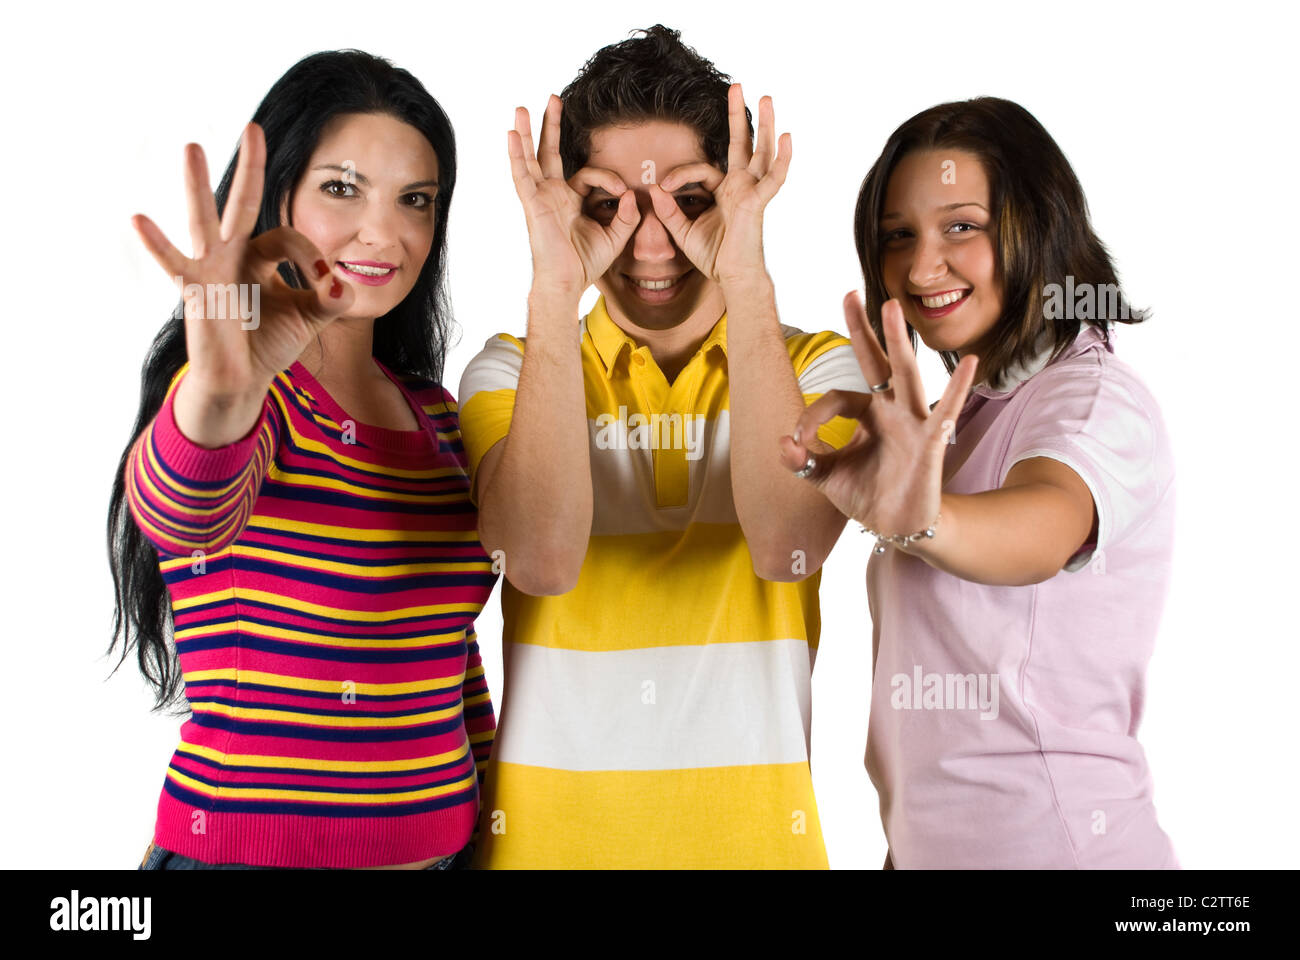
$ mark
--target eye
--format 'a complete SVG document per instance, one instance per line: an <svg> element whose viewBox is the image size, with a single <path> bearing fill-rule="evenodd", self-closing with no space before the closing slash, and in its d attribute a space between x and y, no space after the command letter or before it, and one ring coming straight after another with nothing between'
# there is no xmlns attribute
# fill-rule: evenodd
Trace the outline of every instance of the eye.
<svg viewBox="0 0 1300 960"><path fill-rule="evenodd" d="M431 205L434 199L433 195L426 192L414 192L404 196L403 201L409 206L415 209L423 209Z"/></svg>
<svg viewBox="0 0 1300 960"><path fill-rule="evenodd" d="M607 223L616 215L619 204L619 198L605 198L589 200L587 208L587 216L601 223Z"/></svg>
<svg viewBox="0 0 1300 960"><path fill-rule="evenodd" d="M345 198L357 196L356 185L338 180L329 180L321 185L321 191L331 196L339 198Z"/></svg>
<svg viewBox="0 0 1300 960"><path fill-rule="evenodd" d="M949 228L951 232L963 234L972 232L981 229L979 224L968 222L959 222L954 224Z"/></svg>
<svg viewBox="0 0 1300 960"><path fill-rule="evenodd" d="M881 243L887 246L896 246L900 244L911 237L910 231L900 228L886 233L881 237Z"/></svg>
<svg viewBox="0 0 1300 960"><path fill-rule="evenodd" d="M713 202L711 197L697 194L677 195L675 198L679 208L689 215L697 216L709 208Z"/></svg>

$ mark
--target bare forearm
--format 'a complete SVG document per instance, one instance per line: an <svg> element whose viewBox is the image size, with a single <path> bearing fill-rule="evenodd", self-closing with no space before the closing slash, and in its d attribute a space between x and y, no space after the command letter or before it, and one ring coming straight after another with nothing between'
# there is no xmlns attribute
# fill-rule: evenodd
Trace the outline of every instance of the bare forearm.
<svg viewBox="0 0 1300 960"><path fill-rule="evenodd" d="M1051 485L1035 484L994 490L972 495L942 494L939 521L933 537L902 548L942 571L973 582L991 585L1019 586L1041 582L1055 575L1084 542L1070 516L1072 505L1067 495ZM883 531L887 533L914 533L918 531Z"/></svg>
<svg viewBox="0 0 1300 960"><path fill-rule="evenodd" d="M510 429L500 459L481 500L479 531L486 549L504 551L506 575L514 582L540 584L539 592L565 592L556 588L576 581L590 536L593 506L588 432L575 299L530 295L527 337Z"/></svg>
<svg viewBox="0 0 1300 960"><path fill-rule="evenodd" d="M775 453L780 439L804 412L804 403L780 328L771 281L766 274L737 288L723 288L728 310L727 338L730 403L730 429L732 486L737 515L759 573L768 579L797 580L819 569L842 530L845 518L822 494L783 466ZM809 449L815 452L830 449L813 437L808 440Z"/></svg>

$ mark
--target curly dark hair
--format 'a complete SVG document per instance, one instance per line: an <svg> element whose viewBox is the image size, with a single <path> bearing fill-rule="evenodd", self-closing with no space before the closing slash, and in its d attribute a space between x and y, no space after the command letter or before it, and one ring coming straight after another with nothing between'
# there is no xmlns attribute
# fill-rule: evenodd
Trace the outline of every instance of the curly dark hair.
<svg viewBox="0 0 1300 960"><path fill-rule="evenodd" d="M680 41L680 31L657 24L647 29L632 31L632 38L604 47L595 53L561 95L563 103L559 149L567 179L588 163L592 131L605 126L657 120L685 123L696 130L708 161L726 172L729 141L728 94L731 78L715 69L714 64ZM746 125L752 141L753 129L751 112L745 108Z"/></svg>

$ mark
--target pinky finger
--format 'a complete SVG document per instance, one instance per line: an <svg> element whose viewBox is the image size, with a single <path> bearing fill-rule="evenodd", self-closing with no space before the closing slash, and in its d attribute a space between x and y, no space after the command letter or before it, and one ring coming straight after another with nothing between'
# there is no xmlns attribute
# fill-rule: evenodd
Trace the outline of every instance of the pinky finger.
<svg viewBox="0 0 1300 960"><path fill-rule="evenodd" d="M168 240L159 227L144 214L135 214L130 220L145 247L163 270L172 278L181 277L185 275L189 260Z"/></svg>
<svg viewBox="0 0 1300 960"><path fill-rule="evenodd" d="M792 139L789 133L783 133L779 139L777 155L773 163L756 186L757 193L762 203L766 204L774 197L786 180L792 156Z"/></svg>

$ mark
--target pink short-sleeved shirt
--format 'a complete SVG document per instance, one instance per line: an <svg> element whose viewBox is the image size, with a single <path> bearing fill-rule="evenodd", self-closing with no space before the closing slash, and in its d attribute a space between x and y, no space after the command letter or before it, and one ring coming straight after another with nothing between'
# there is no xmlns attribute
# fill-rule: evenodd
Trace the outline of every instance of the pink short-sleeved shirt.
<svg viewBox="0 0 1300 960"><path fill-rule="evenodd" d="M1170 574L1174 520L1174 468L1159 407L1134 372L1118 359L1097 328L1085 323L1073 343L1050 364L1042 353L999 392L978 384L963 408L944 466L943 491L967 495L999 488L1016 461L1045 456L1068 464L1091 489L1098 514L1097 542L1087 544L1051 579L1034 585L1003 587L964 581L893 548L870 559L867 576L875 661L866 765L879 794L884 826L895 868L1177 868L1171 843L1156 821L1149 768L1136 734L1143 709L1145 668L1151 655Z"/></svg>

